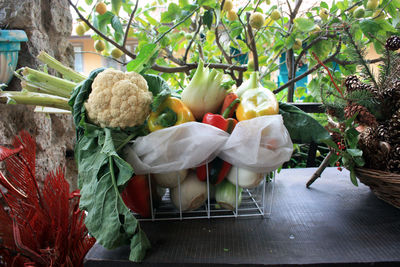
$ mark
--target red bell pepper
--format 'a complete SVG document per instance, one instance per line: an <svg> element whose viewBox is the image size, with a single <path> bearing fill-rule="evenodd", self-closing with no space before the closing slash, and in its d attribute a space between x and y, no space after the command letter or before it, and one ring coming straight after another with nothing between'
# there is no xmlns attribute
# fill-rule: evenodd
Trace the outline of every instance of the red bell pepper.
<svg viewBox="0 0 400 267"><path fill-rule="evenodd" d="M138 214L143 217L151 217L150 196L150 192L148 180L145 175L136 175L131 178L121 195L124 202L126 206L134 212Z"/></svg>
<svg viewBox="0 0 400 267"><path fill-rule="evenodd" d="M231 133L238 122L237 120L232 118L228 118L229 114L232 109L239 101L239 98L233 100L228 107L224 111L223 115L218 114L206 113L203 118L202 122L208 124L212 125L216 127L229 133ZM228 163L217 157L215 159L208 163L208 172L209 180L211 184L218 184L222 182L229 172L232 165ZM206 164L201 166L197 167L196 172L197 176L200 181L207 181L207 168Z"/></svg>

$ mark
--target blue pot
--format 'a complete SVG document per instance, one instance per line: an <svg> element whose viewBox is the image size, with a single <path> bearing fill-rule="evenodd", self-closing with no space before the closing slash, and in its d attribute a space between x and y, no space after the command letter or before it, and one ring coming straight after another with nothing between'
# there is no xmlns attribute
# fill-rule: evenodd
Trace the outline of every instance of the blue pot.
<svg viewBox="0 0 400 267"><path fill-rule="evenodd" d="M18 52L20 49L20 42L26 41L28 40L27 36L25 32L21 30L0 30L0 84L3 83L8 84L12 78L17 64L18 58Z"/></svg>

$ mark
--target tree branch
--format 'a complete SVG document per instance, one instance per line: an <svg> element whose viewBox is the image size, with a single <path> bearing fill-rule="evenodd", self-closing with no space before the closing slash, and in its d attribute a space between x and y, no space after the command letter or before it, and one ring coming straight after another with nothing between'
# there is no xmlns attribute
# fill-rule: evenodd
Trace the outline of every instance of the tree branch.
<svg viewBox="0 0 400 267"><path fill-rule="evenodd" d="M173 67L168 67L162 66L155 64L152 67L152 69L158 71L166 73L182 72L186 72L193 69L197 68L198 63L188 63L183 66ZM241 66L232 65L216 63L211 63L207 65L210 68L220 69L227 70L233 70L241 72L247 71L247 67Z"/></svg>
<svg viewBox="0 0 400 267"><path fill-rule="evenodd" d="M139 0L136 0L136 3L134 9L131 14L128 22L126 27L123 41L123 45L121 46L125 46L126 42L128 38L129 31L131 23L133 19L134 15L136 12L138 5Z"/></svg>
<svg viewBox="0 0 400 267"><path fill-rule="evenodd" d="M189 18L196 12L200 9L200 6L198 7L189 14L176 24L172 26L172 27L157 38L154 43L156 43L160 41L163 37L174 29L178 26L184 22Z"/></svg>
<svg viewBox="0 0 400 267"><path fill-rule="evenodd" d="M76 13L82 21L86 23L91 29L105 40L110 43L123 52L128 56L135 60L136 56L136 55L127 49L123 46L119 45L118 43L113 40L109 38L92 25L80 12L76 6L76 5L73 4L71 0L68 0L69 4L72 6Z"/></svg>
<svg viewBox="0 0 400 267"><path fill-rule="evenodd" d="M322 66L319 63L314 66L314 67L310 69L306 72L290 80L286 83L275 90L272 92L276 94L278 93L289 86L290 85L298 81L312 73ZM334 54L333 54L322 62L322 63L326 64L328 62L332 61L340 51L341 47L341 41L339 41L337 48Z"/></svg>
<svg viewBox="0 0 400 267"><path fill-rule="evenodd" d="M198 21L198 23L196 25L197 27L194 34L187 47L185 51L185 53L182 60L185 64L187 61L188 54L192 45L200 30L202 24L202 20L201 17Z"/></svg>
<svg viewBox="0 0 400 267"><path fill-rule="evenodd" d="M259 66L257 49L254 36L253 35L252 27L251 26L249 22L250 17L250 13L248 12L247 11L246 15L248 31L248 35L250 43L250 50L252 51L254 64L254 69L255 71L259 71Z"/></svg>

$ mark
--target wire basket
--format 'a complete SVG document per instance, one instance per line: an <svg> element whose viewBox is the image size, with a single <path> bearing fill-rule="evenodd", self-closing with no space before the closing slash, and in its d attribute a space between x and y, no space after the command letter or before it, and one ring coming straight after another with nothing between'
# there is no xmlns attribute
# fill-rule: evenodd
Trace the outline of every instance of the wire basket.
<svg viewBox="0 0 400 267"><path fill-rule="evenodd" d="M380 199L396 207L396 208L400 208L400 175L394 173L377 170L362 168L356 168L355 171L358 178L362 183L370 187L371 191Z"/></svg>
<svg viewBox="0 0 400 267"><path fill-rule="evenodd" d="M180 178L178 178L179 207L175 207L172 203L171 199L170 190L166 188L166 192L162 198L160 204L156 209L153 205L151 189L150 193L151 218L144 218L137 214L135 215L139 221L156 221L175 220L198 219L224 218L231 217L241 217L258 216L263 218L267 218L271 215L276 172L275 171L267 174L263 174L264 177L258 186L252 189L243 189L241 193L242 200L238 206L238 202L240 190L238 186L238 181L239 175L237 170L236 173L236 197L235 206L233 210L221 208L212 197L212 194L208 174L207 177L207 199L203 205L198 209L191 211L182 211L181 200L181 187ZM150 189L151 187L152 180L150 175L147 176Z"/></svg>

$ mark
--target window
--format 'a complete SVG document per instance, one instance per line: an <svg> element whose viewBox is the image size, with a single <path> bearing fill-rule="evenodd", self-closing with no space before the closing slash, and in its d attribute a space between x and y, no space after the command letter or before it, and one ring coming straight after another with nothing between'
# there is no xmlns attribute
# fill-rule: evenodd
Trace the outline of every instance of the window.
<svg viewBox="0 0 400 267"><path fill-rule="evenodd" d="M82 45L80 44L73 44L74 50L74 59L75 57L74 69L78 72L83 73L84 71L83 64L83 60Z"/></svg>

